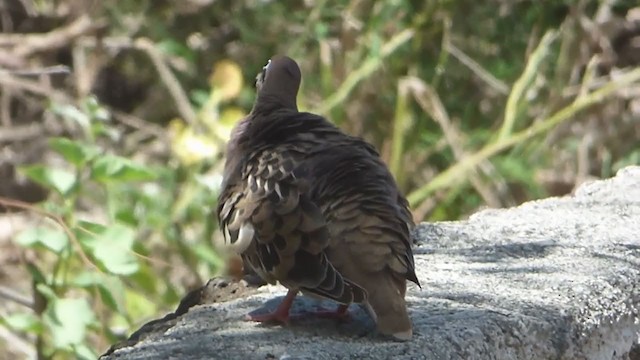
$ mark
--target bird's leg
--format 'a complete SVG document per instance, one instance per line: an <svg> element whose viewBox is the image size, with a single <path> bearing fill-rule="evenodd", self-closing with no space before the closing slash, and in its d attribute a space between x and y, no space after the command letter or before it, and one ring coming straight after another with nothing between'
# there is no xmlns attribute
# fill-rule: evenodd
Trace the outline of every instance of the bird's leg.
<svg viewBox="0 0 640 360"><path fill-rule="evenodd" d="M328 310L324 309L313 312L312 314L319 317L334 319L341 321L348 321L350 318L350 314L348 311L348 305L340 304L336 310Z"/></svg>
<svg viewBox="0 0 640 360"><path fill-rule="evenodd" d="M284 324L288 324L290 318L289 313L290 308L296 296L298 291L294 290L289 290L287 294L275 311L262 314L254 314L256 315L248 314L247 316L247 320L258 322L275 322Z"/></svg>

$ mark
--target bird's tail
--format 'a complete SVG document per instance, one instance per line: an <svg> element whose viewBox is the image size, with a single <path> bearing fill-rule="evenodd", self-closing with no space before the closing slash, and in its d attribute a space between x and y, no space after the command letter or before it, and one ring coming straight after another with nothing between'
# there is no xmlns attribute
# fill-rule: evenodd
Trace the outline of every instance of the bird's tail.
<svg viewBox="0 0 640 360"><path fill-rule="evenodd" d="M406 279L400 279L391 274L384 274L379 280L380 282L377 287L369 291L368 304L364 306L369 310L377 324L378 331L383 334L391 336L398 340L405 341L410 340L412 336L412 324L408 314L405 299L406 283Z"/></svg>

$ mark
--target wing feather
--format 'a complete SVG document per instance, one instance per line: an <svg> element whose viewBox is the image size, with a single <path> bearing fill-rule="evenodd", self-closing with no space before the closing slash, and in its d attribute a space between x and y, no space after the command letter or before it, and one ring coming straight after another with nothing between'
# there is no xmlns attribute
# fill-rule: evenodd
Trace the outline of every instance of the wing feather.
<svg viewBox="0 0 640 360"><path fill-rule="evenodd" d="M271 282L279 281L287 287L301 290L306 293L331 299L345 304L365 301L367 296L363 288L343 277L329 261L325 252L329 245L330 235L325 218L321 210L310 198L308 193L309 185L300 167L299 154L288 150L284 146L279 148L263 149L249 156L239 181L235 184L223 189L219 206L219 219L227 243L244 257L247 262L265 280Z"/></svg>

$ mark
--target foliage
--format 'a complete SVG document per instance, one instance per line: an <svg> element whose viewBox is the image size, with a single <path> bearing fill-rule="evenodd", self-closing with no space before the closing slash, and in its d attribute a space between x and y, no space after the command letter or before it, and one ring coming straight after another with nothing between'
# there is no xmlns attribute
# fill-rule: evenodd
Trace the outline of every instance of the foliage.
<svg viewBox="0 0 640 360"><path fill-rule="evenodd" d="M26 264L36 292L34 299L42 299L42 304L34 308L35 312L16 312L2 319L2 324L16 331L23 331L40 337L38 353L44 357L61 358L73 357L91 359L98 355L89 343L90 334L102 334L102 347L127 334L115 329L130 329L168 305L176 303L187 287L193 287L212 276L220 269L222 261L210 240L215 227L210 204L215 204L220 176L204 177L197 169L202 169L211 154L185 150L180 145L194 143L184 131L177 133L172 143L177 161L162 164L145 165L114 153L115 144L110 136L117 132L109 120L109 112L89 97L79 108L69 105L55 105L50 109L65 121L74 122L85 136L74 139L63 137L49 138L49 146L63 161L55 165L37 164L20 168L24 175L53 192L37 211L46 217L39 226L27 229L16 236L15 242L34 253L35 257ZM190 284L169 281L178 266Z"/></svg>
<svg viewBox="0 0 640 360"><path fill-rule="evenodd" d="M107 1L66 0L30 2L33 9L5 10L15 33L48 34L73 23L84 32L47 44L40 38L3 38L0 44L15 44L1 56L27 68L0 74L0 86L11 86L14 105L1 112L3 131L42 119L42 132L37 137L11 141L0 138L13 153L30 152L29 142L45 142L30 160L14 160L22 174L50 192L38 206L19 205L37 216L36 225L16 234L13 240L23 256L24 280L34 289L31 309L0 308L0 324L34 341L40 358L92 358L147 320L173 307L188 288L197 286L224 269L224 256L214 247L218 236L214 215L225 143L234 124L249 111L255 95L251 81L272 54L285 53L299 61L304 78L299 100L300 108L323 114L350 133L361 136L376 145L411 202L416 220L444 220L461 218L483 206L504 207L537 197L563 194L590 177L608 177L623 165L640 164L637 103L623 91L639 83L640 71L632 51L634 1L492 1L482 4L465 1L393 1L315 0L302 2L177 0ZM23 71L63 64L73 70L73 77L36 71L38 78L20 77Z"/></svg>

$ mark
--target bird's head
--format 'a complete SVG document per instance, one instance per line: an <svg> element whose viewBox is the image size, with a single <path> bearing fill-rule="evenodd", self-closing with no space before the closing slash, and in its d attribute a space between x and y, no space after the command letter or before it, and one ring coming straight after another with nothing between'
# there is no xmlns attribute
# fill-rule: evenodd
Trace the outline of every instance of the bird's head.
<svg viewBox="0 0 640 360"><path fill-rule="evenodd" d="M284 56L275 56L266 64L256 78L256 85L258 96L257 103L264 102L274 102L297 110L296 99L301 80L301 73L298 64L291 58Z"/></svg>

